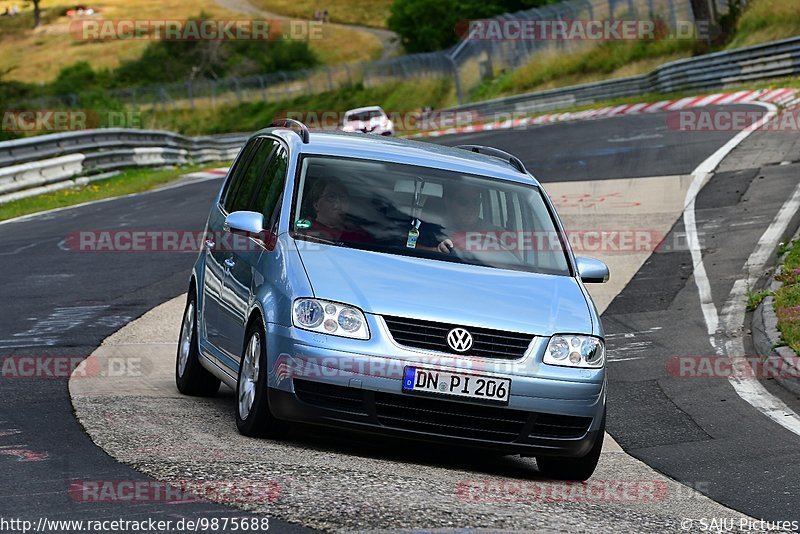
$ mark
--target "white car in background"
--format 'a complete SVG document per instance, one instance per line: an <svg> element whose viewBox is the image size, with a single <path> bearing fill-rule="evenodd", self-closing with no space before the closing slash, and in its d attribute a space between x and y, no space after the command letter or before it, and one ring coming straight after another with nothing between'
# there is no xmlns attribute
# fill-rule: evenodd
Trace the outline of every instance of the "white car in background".
<svg viewBox="0 0 800 534"><path fill-rule="evenodd" d="M352 109L346 112L343 119L342 130L346 132L355 132L372 133L377 135L394 136L394 125L382 108L378 106L369 106L360 108Z"/></svg>

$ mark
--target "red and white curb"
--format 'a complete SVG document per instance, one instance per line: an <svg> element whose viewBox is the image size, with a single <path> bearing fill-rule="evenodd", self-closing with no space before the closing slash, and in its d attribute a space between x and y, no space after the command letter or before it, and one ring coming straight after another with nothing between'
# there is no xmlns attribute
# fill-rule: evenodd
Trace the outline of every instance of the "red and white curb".
<svg viewBox="0 0 800 534"><path fill-rule="evenodd" d="M226 175L228 171L227 167L223 168L217 168L194 172L183 175L185 177L195 179L210 179L222 177Z"/></svg>
<svg viewBox="0 0 800 534"><path fill-rule="evenodd" d="M538 125L577 120L586 120L624 115L681 110L691 108L758 101L771 103L785 107L792 107L800 103L797 89L781 89L763 90L740 91L732 93L718 93L701 96L692 96L674 100L668 100L652 103L637 103L571 112L548 114L469 125L439 130L421 132L405 136L409 138L437 137L444 135L508 129L534 125Z"/></svg>

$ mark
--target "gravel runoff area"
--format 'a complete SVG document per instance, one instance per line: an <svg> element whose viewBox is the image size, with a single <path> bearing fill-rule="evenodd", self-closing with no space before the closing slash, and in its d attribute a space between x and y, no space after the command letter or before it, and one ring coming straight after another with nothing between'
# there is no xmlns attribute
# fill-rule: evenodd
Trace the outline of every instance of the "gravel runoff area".
<svg viewBox="0 0 800 534"><path fill-rule="evenodd" d="M598 470L588 483L571 485L540 479L533 460L406 442L310 426L295 429L288 439L282 442L246 438L238 434L234 422L234 393L225 387L214 399L185 398L176 391L173 375L176 344L185 295L157 307L108 338L87 360L85 376L76 373L70 381L70 392L77 417L95 443L116 459L164 482L198 480L222 485L267 488L259 499L226 496L224 491L211 497L216 501L327 531L423 529L427 530L484 529L511 531L563 532L603 531L664 532L681 530L682 519L725 518L738 523L748 518L709 499L694 490L665 477L624 453L608 435ZM106 373L106 369L127 369L127 373Z"/></svg>

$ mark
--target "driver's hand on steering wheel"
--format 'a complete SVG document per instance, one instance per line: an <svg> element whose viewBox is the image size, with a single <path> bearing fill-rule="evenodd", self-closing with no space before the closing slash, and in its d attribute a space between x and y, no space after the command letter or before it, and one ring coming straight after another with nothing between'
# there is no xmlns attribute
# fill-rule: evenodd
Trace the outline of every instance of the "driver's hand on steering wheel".
<svg viewBox="0 0 800 534"><path fill-rule="evenodd" d="M452 240L448 238L439 243L437 246L437 250L442 253L449 253L452 248L454 248L454 245Z"/></svg>

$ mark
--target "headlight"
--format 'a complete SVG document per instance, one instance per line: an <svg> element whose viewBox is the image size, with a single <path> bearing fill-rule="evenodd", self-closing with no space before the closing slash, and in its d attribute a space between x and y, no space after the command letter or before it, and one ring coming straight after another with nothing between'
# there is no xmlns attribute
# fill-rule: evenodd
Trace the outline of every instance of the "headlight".
<svg viewBox="0 0 800 534"><path fill-rule="evenodd" d="M354 307L324 300L309 298L302 298L295 301L293 307L293 323L296 327L307 330L339 336L366 340L370 337L366 319L362 311Z"/></svg>
<svg viewBox="0 0 800 534"><path fill-rule="evenodd" d="M583 368L602 368L605 362L604 344L602 340L593 336L557 334L550 339L542 362L552 365Z"/></svg>

